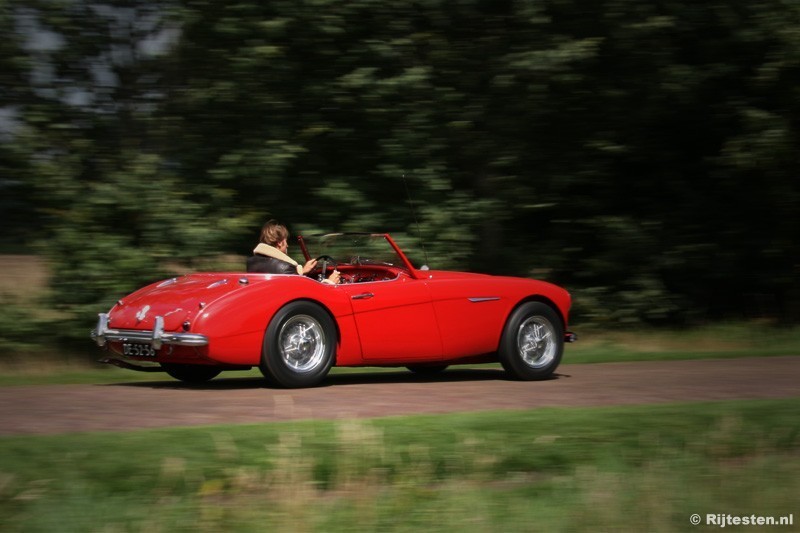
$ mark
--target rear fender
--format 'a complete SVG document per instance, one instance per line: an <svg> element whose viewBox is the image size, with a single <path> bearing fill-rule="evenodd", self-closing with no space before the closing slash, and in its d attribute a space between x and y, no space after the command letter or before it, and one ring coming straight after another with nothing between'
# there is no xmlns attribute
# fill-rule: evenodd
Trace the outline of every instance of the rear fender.
<svg viewBox="0 0 800 533"><path fill-rule="evenodd" d="M337 349L335 355L334 366L339 365L356 365L363 362L360 343L358 336L358 332L354 317L352 313L342 314L336 315L324 302L317 299L305 297L307 298L299 298L286 303L275 310L268 320L264 329L264 333L275 315L282 308L292 303L300 301L308 302L317 305L325 311L332 319L336 329L337 339Z"/></svg>
<svg viewBox="0 0 800 533"><path fill-rule="evenodd" d="M210 304L191 326L191 331L201 332L209 338L209 353L212 358L228 364L249 365L259 365L261 357L265 332L271 320L282 307L293 301L303 300L312 302L320 306L332 317L337 328L338 340L338 359L348 360L355 356L359 361L361 353L349 300L333 286L321 286L318 282L299 276L287 276L271 281L271 287L259 290L255 282L252 287Z"/></svg>

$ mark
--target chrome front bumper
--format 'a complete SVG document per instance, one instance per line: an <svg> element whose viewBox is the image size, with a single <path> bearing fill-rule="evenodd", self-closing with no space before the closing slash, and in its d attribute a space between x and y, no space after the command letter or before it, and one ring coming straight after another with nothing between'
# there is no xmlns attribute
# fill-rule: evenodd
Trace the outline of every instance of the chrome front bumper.
<svg viewBox="0 0 800 533"><path fill-rule="evenodd" d="M109 341L142 343L149 344L155 349L159 349L164 345L197 346L208 346L208 338L202 334L164 332L164 318L156 315L153 330L124 330L112 329L108 328L109 317L107 313L99 313L97 326L91 333L91 337L101 347L106 345Z"/></svg>

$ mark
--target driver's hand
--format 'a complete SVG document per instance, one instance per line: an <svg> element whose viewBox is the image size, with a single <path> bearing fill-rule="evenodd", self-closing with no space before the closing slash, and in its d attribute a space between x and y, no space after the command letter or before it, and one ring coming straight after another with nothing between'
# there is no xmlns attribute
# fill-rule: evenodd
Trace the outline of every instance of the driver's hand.
<svg viewBox="0 0 800 533"><path fill-rule="evenodd" d="M339 284L341 280L341 275L339 271L338 270L334 270L330 277L327 279L334 284Z"/></svg>
<svg viewBox="0 0 800 533"><path fill-rule="evenodd" d="M305 263L305 264L302 269L303 275L305 275L312 271L316 266L317 265L317 261L316 259L312 259Z"/></svg>

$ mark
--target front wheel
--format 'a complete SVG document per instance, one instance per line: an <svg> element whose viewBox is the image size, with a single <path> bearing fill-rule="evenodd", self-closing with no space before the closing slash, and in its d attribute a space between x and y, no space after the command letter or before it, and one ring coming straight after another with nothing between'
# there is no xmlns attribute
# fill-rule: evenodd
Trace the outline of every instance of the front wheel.
<svg viewBox="0 0 800 533"><path fill-rule="evenodd" d="M260 368L265 377L271 383L290 388L315 386L327 375L334 361L337 338L335 324L329 314L318 305L310 302L299 301L290 303L278 311L268 326L265 337Z"/></svg>
<svg viewBox="0 0 800 533"><path fill-rule="evenodd" d="M512 313L505 327L498 352L499 360L506 371L511 377L521 380L539 380L548 378L559 365L563 352L564 340L563 323L552 308L542 302L529 302L522 305Z"/></svg>
<svg viewBox="0 0 800 533"><path fill-rule="evenodd" d="M169 376L184 382L195 384L207 382L220 374L221 370L215 366L205 365L180 364L170 363L162 363L161 365Z"/></svg>

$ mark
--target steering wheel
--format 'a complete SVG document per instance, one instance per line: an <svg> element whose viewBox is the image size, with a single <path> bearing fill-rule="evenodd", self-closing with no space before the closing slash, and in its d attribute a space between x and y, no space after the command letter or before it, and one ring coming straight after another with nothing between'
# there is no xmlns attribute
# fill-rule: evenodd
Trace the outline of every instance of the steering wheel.
<svg viewBox="0 0 800 533"><path fill-rule="evenodd" d="M322 261L322 264L320 272L318 276L318 281L324 281L325 277L329 263L334 269L339 265L331 256L327 255L322 255L314 259L318 262Z"/></svg>

